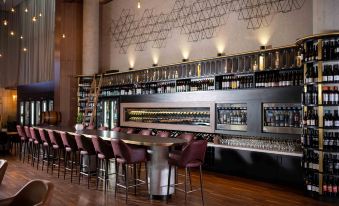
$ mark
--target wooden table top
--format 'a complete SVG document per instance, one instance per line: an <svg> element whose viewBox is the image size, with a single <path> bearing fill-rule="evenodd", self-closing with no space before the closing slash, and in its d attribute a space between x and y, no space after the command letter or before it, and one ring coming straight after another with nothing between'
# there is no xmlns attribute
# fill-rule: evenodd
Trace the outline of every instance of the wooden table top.
<svg viewBox="0 0 339 206"><path fill-rule="evenodd" d="M47 126L41 126L43 127L36 126L38 127L33 127L38 129L40 128L48 130L53 130L57 132L67 132L74 135L74 134L78 134L83 135L88 137L97 136L101 137L105 140L109 141L113 138L118 138L122 139L125 143L137 145L152 146L163 146L168 147L173 145L182 144L186 143L186 140L182 139L174 138L166 138L154 136L148 136L136 134L127 134L125 133L106 130L91 130L75 131L75 129L71 127L67 127Z"/></svg>

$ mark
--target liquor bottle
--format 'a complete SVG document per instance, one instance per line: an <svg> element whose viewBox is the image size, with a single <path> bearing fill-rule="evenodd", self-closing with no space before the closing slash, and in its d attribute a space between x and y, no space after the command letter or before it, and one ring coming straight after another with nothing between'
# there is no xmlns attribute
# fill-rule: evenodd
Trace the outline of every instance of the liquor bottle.
<svg viewBox="0 0 339 206"><path fill-rule="evenodd" d="M329 42L330 41L327 40L323 41L323 46L322 50L323 48L322 52L323 56L322 54L322 60L323 60L325 61L329 59Z"/></svg>
<svg viewBox="0 0 339 206"><path fill-rule="evenodd" d="M322 191L323 189L323 194L324 196L328 196L328 178L329 177L325 176L323 182Z"/></svg>
<svg viewBox="0 0 339 206"><path fill-rule="evenodd" d="M339 65L338 64L334 64L336 65L333 65L333 81L339 81ZM339 57L339 56L336 58L338 59ZM339 52L338 54L336 55L339 55Z"/></svg>
<svg viewBox="0 0 339 206"><path fill-rule="evenodd" d="M328 69L327 74L327 81L332 82L334 80L333 75L333 69L332 65L327 65L327 71Z"/></svg>
<svg viewBox="0 0 339 206"><path fill-rule="evenodd" d="M336 39L335 44L335 48L334 52L335 56L335 59L339 59L339 39Z"/></svg>

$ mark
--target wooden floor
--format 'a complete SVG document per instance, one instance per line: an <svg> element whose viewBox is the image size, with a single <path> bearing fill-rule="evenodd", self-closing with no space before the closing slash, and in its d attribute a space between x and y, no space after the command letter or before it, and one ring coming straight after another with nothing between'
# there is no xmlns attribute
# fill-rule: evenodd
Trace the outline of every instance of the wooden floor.
<svg viewBox="0 0 339 206"><path fill-rule="evenodd" d="M256 181L243 178L221 175L204 171L204 185L205 205L215 206L252 205L276 205L280 206L287 205L299 206L309 205L335 205L333 204L320 202L308 197L304 196L301 191L296 191L292 188L284 187ZM69 175L65 180L62 178L58 179L56 172L54 175L46 173L46 170L42 171L32 167L30 164L24 163L24 164L15 157L11 156L0 156L0 158L9 160L9 166L2 184L0 187L0 199L13 194L27 182L32 179L44 179L54 182L55 188L52 202L51 204L56 206L67 205L79 205L83 206L90 205L126 205L123 191L119 192L117 198L114 198L114 191L112 188L105 194L102 189L96 190L94 180L92 183L91 189L87 189L86 180L85 178L79 186L76 180L71 185ZM148 200L146 191L144 186L138 189L137 196L131 191L127 205L166 205L166 202L155 200ZM169 205L185 205L184 196L182 192L177 192L169 202ZM196 192L188 195L188 199L186 205L201 205L200 193ZM193 173L193 184L198 182L198 177L197 173Z"/></svg>

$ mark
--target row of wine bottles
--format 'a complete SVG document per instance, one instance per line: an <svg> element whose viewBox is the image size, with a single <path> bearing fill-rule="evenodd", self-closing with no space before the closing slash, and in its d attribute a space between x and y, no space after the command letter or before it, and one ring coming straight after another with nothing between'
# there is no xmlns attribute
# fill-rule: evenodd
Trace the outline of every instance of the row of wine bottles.
<svg viewBox="0 0 339 206"><path fill-rule="evenodd" d="M221 82L221 89L223 90L238 89L249 88L253 88L253 76L251 75L244 76L230 75L226 75L228 76L223 76Z"/></svg>
<svg viewBox="0 0 339 206"><path fill-rule="evenodd" d="M273 87L294 86L298 86L303 84L303 75L302 70L292 70L288 71L274 71L259 73L256 74L255 79L255 84L256 88L269 87Z"/></svg>
<svg viewBox="0 0 339 206"><path fill-rule="evenodd" d="M324 153L323 164L323 171L325 174L338 175L339 175L339 154L328 153Z"/></svg>
<svg viewBox="0 0 339 206"><path fill-rule="evenodd" d="M269 107L264 109L265 116L264 117L264 126L283 127L300 127L301 125L301 108L295 107Z"/></svg>
<svg viewBox="0 0 339 206"><path fill-rule="evenodd" d="M301 142L302 146L309 148L313 148L318 149L319 147L319 131L316 129L309 128L304 130L302 135L301 138ZM323 149L324 151L335 152L339 152L339 133L337 132L324 132L323 137Z"/></svg>
<svg viewBox="0 0 339 206"><path fill-rule="evenodd" d="M328 175L324 175L323 179L322 190L322 195L328 197L338 197L339 195L338 190L339 192L339 177ZM320 189L319 186L319 179L320 177L318 173L308 173L305 178L306 189L308 194L312 196L319 196Z"/></svg>
<svg viewBox="0 0 339 206"><path fill-rule="evenodd" d="M325 110L325 112L323 118L324 127L329 128L334 128L339 127L339 117L338 110ZM318 115L317 110L313 109L311 109L304 113L303 124L306 126L318 126Z"/></svg>
<svg viewBox="0 0 339 206"><path fill-rule="evenodd" d="M322 104L325 105L335 105L339 104L339 92L338 87L334 86L323 86L322 91ZM307 88L307 92L302 93L302 103L305 105L317 105L318 103L318 87L316 86L308 85Z"/></svg>
<svg viewBox="0 0 339 206"><path fill-rule="evenodd" d="M321 46L322 50L322 55L323 56L319 57L318 52L318 46L319 42L310 42L306 43L305 50L304 52L303 48L301 48L303 55L305 63L306 62L317 60L332 60L339 59L339 39L327 39L323 41Z"/></svg>
<svg viewBox="0 0 339 206"><path fill-rule="evenodd" d="M322 69L322 78L320 81L324 82L328 82L339 81L339 65L337 64L333 64L335 65L324 65ZM318 66L316 65L308 65L305 75L305 83L314 83L319 82L318 73Z"/></svg>

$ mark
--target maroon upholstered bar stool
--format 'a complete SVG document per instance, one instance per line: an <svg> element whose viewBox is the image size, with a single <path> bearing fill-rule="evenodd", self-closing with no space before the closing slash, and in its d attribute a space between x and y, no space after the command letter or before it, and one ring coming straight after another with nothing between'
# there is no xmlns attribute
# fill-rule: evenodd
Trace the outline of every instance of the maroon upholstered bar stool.
<svg viewBox="0 0 339 206"><path fill-rule="evenodd" d="M169 138L170 136L170 132L166 131L158 131L156 136L160 137Z"/></svg>
<svg viewBox="0 0 339 206"><path fill-rule="evenodd" d="M104 182L104 190L106 191L108 185L109 177L108 168L109 170L109 163L110 159L114 158L113 150L112 149L110 144L101 138L97 136L92 136L92 142L94 146L95 150L97 154L97 180L96 185L98 189L99 180L103 180Z"/></svg>
<svg viewBox="0 0 339 206"><path fill-rule="evenodd" d="M203 190L202 175L202 166L204 162L207 145L207 141L205 140L195 140L188 144L183 150L181 154L169 156L168 165L169 163L169 174L168 178L167 195L169 195L169 191L171 186L175 187L176 183L174 185L170 185L171 174L171 170L172 166L181 168L185 168L185 179L184 184L185 200L186 202L187 197L187 193L193 192L194 190L187 191L187 181L188 169L190 168L194 168L199 167L200 173L200 187L202 202L204 206ZM190 184L190 185L192 189L192 185ZM175 188L179 190L181 189L177 188Z"/></svg>
<svg viewBox="0 0 339 206"><path fill-rule="evenodd" d="M131 134L135 133L135 128L121 128L121 131L119 131L127 134Z"/></svg>
<svg viewBox="0 0 339 206"><path fill-rule="evenodd" d="M26 135L22 126L20 125L18 125L16 126L18 134L20 138L20 156L19 158L24 160L25 159L26 151L28 148L28 139Z"/></svg>
<svg viewBox="0 0 339 206"><path fill-rule="evenodd" d="M121 127L116 127L112 128L112 131L120 132L121 131Z"/></svg>
<svg viewBox="0 0 339 206"><path fill-rule="evenodd" d="M53 175L54 167L55 166L59 167L58 168L58 179L60 175L61 161L62 158L64 161L64 157L63 159L65 153L65 149L60 133L58 133L52 130L48 130L48 134L52 144L53 153L53 157L56 157L58 161L58 164L55 164L55 158L52 159L52 173Z"/></svg>
<svg viewBox="0 0 339 206"><path fill-rule="evenodd" d="M27 161L29 162L30 157L32 157L33 149L33 139L31 137L30 131L28 126L24 126L24 130L27 138L28 138L27 156ZM23 163L24 161L26 159L23 159Z"/></svg>
<svg viewBox="0 0 339 206"><path fill-rule="evenodd" d="M33 139L33 147L32 164L34 168L35 159L36 161L37 159L37 170L39 165L40 159L40 148L42 144L42 141L40 135L38 133L37 129L35 129L32 127L28 128L30 129L31 138Z"/></svg>
<svg viewBox="0 0 339 206"><path fill-rule="evenodd" d="M95 126L92 124L88 126L87 125L86 129L91 130L95 129Z"/></svg>
<svg viewBox="0 0 339 206"><path fill-rule="evenodd" d="M46 160L42 159L42 172L44 168L44 166L45 161L47 161L47 173L48 173L50 162L50 151L53 145L52 144L48 134L46 130L40 128L38 129L39 133L39 134L43 143L42 145L43 147L43 156L42 156L44 159L46 155Z"/></svg>
<svg viewBox="0 0 339 206"><path fill-rule="evenodd" d="M75 139L78 147L78 149L80 152L79 156L80 154L79 161L80 159L79 179L79 183L80 185L80 180L82 175L84 175L88 177L88 181L87 183L89 189L90 183L90 179L92 175L91 172L91 156L96 155L96 152L92 142L91 138L86 137L82 135L75 135ZM84 165L83 163L83 159L86 155L88 158L88 165ZM87 168L87 173L82 169Z"/></svg>
<svg viewBox="0 0 339 206"><path fill-rule="evenodd" d="M60 132L60 135L65 148L64 165L64 180L66 176L66 171L69 170L71 171L71 183L73 179L73 172L77 167L74 168L74 164L76 164L77 157L76 157L78 149L74 136L64 132ZM70 159L71 165L69 168L69 161L68 156L70 156Z"/></svg>
<svg viewBox="0 0 339 206"><path fill-rule="evenodd" d="M124 184L119 183L118 180L118 175L116 175L115 196L116 196L117 191L118 187L124 188L125 189L126 201L127 203L128 195L128 188L133 187L134 187L136 194L136 187L141 184L146 184L147 188L148 186L147 177L148 179L147 170L147 160L146 151L144 148L132 147L125 143L120 139L112 139L111 142L114 153L116 170L118 174L119 166L120 163L122 166L123 171L124 175ZM145 177L145 181L136 178L136 165L139 164L141 165L143 162L145 165L145 169L146 173ZM133 166L134 180L134 185L129 185L130 180L128 176L128 168L129 164Z"/></svg>
<svg viewBox="0 0 339 206"><path fill-rule="evenodd" d="M148 129L145 129L141 130L138 134L145 136L150 136L152 132L152 130Z"/></svg>
<svg viewBox="0 0 339 206"><path fill-rule="evenodd" d="M103 127L99 127L98 130L109 130L109 128L108 127L102 126Z"/></svg>

